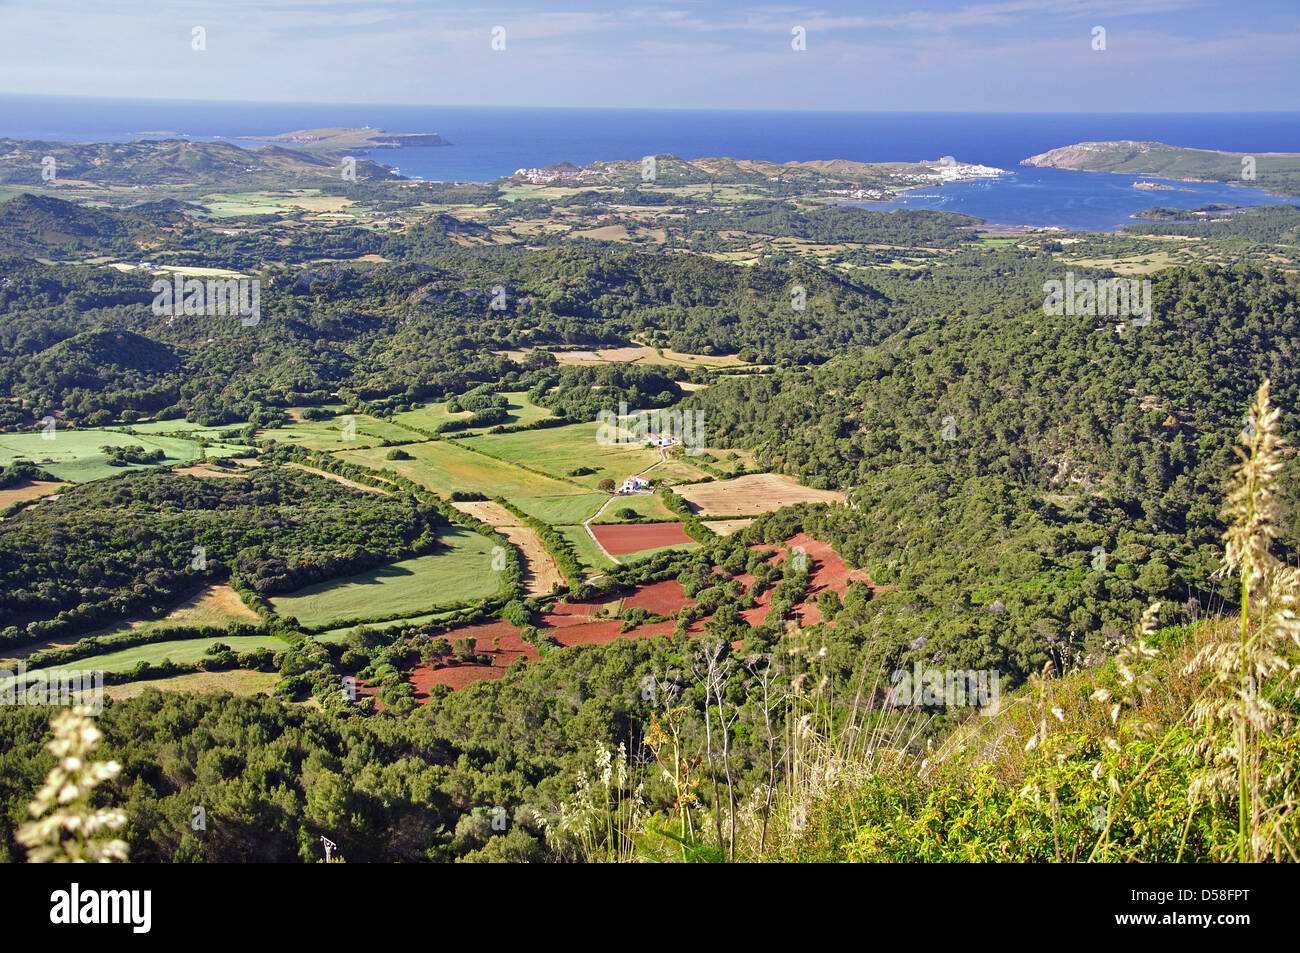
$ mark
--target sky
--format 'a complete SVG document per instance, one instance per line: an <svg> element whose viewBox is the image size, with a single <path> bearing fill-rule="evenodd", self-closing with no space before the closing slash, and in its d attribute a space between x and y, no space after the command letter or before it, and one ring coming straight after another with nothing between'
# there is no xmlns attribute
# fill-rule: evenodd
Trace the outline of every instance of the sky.
<svg viewBox="0 0 1300 953"><path fill-rule="evenodd" d="M1300 3L1295 0L868 0L800 5L641 0L627 5L591 0L499 0L476 9L424 0L0 0L0 93L251 101L518 106L1085 112L1300 110Z"/></svg>

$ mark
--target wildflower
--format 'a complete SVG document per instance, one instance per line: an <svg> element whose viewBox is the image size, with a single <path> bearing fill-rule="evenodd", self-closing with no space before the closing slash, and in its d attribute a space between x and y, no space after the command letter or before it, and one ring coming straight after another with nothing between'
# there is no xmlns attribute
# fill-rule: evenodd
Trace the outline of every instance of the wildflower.
<svg viewBox="0 0 1300 953"><path fill-rule="evenodd" d="M91 718L92 709L87 706L78 706L58 714L51 723L54 737L47 747L58 760L28 808L33 820L19 828L15 838L28 849L28 862L107 862L127 860L127 846L121 839L103 840L104 833L120 830L126 823L125 813L115 808L90 809L90 794L96 786L115 777L121 770L116 762L96 762L87 760L101 737Z"/></svg>

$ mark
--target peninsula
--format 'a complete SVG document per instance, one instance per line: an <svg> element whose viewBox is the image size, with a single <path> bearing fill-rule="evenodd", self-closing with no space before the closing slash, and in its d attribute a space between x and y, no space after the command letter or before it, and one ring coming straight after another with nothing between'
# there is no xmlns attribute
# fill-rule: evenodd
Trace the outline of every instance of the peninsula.
<svg viewBox="0 0 1300 953"><path fill-rule="evenodd" d="M1054 149L1022 160L1021 165L1079 171L1106 172L1190 181L1228 182L1250 187L1259 187L1278 194L1300 195L1300 154L1272 152L1245 153L1187 148L1156 142L1120 140L1110 141L1082 142Z"/></svg>

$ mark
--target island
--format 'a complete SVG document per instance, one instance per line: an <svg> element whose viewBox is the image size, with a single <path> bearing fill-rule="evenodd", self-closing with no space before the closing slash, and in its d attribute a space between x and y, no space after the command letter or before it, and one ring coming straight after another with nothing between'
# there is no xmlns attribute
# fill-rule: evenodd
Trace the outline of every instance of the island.
<svg viewBox="0 0 1300 953"><path fill-rule="evenodd" d="M1164 206L1157 206L1133 214L1132 218L1153 222L1181 222L1213 220L1222 221L1225 214L1243 211L1241 207L1222 203L1213 203L1190 209L1183 209Z"/></svg>
<svg viewBox="0 0 1300 953"><path fill-rule="evenodd" d="M453 145L437 133L391 133L375 127L348 128L340 127L290 131L269 137L249 136L236 137L243 140L252 140L290 144L333 152L378 149L394 149L406 147L436 147Z"/></svg>

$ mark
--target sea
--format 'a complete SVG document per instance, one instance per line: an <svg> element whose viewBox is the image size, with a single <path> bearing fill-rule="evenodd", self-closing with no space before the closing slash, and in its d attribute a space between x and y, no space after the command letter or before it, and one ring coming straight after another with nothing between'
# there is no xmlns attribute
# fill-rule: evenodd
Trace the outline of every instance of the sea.
<svg viewBox="0 0 1300 953"><path fill-rule="evenodd" d="M1300 112L1182 113L968 113L864 111L753 111L539 108L146 100L0 95L0 137L60 141L127 141L140 138L184 137L202 141L229 140L248 148L264 144L255 138L305 128L371 126L392 132L439 133L451 146L375 150L368 156L405 176L432 181L486 182L523 168L670 153L686 159L725 156L781 161L841 158L862 161L913 161L943 157L1005 169L1013 175L915 189L889 203L862 203L865 207L933 209L971 214L996 225L1113 231L1135 222L1134 213L1156 205L1188 209L1212 203L1244 205L1300 204L1300 199L1271 195L1264 187L1162 180L1151 177L1041 169L1018 165L1024 158L1079 141L1131 139L1248 153L1300 152ZM1170 185L1170 190L1135 189L1138 181Z"/></svg>

